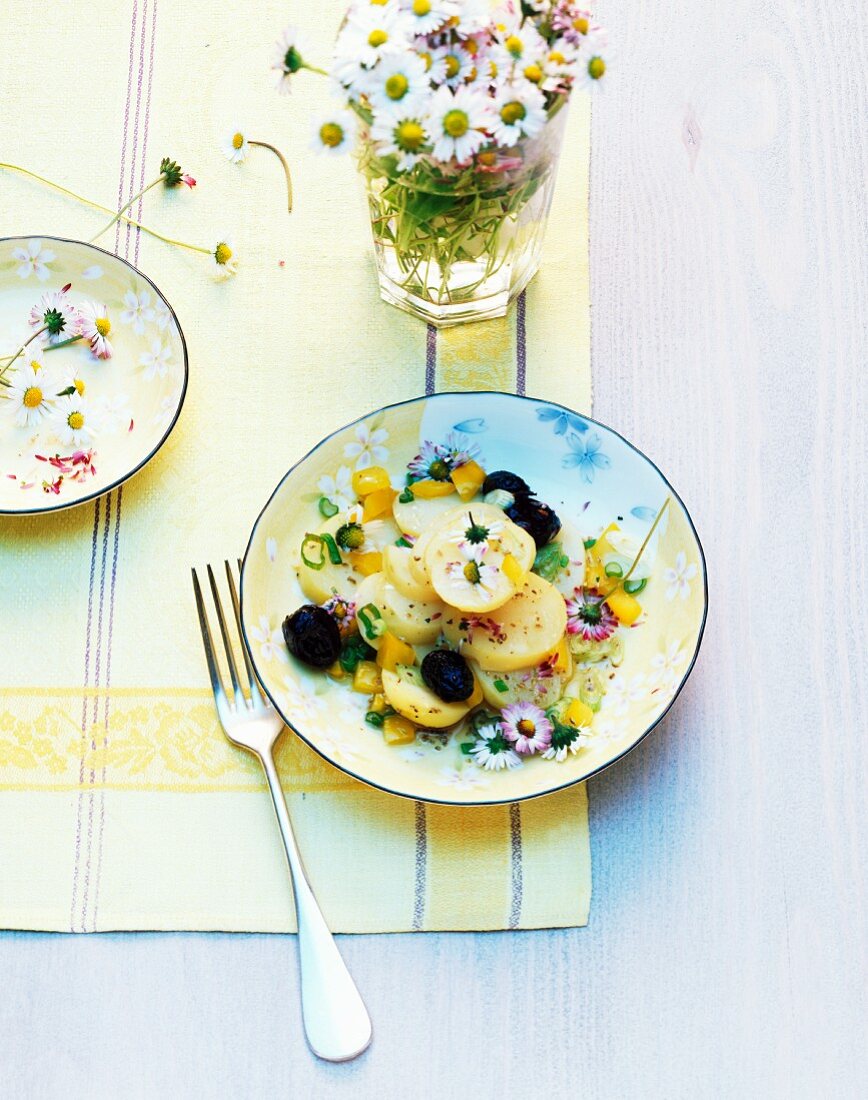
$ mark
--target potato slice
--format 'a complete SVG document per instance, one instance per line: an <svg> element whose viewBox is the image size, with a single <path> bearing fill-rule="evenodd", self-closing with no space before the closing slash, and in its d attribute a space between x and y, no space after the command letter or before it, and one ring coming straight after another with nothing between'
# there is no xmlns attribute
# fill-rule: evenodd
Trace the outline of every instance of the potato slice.
<svg viewBox="0 0 868 1100"><path fill-rule="evenodd" d="M559 591L565 596L569 598L573 597L575 590L584 584L585 572L585 551L584 542L578 530L569 523L563 523L557 542L562 548L563 552L569 559L569 564L559 573L554 582Z"/></svg>
<svg viewBox="0 0 868 1100"><path fill-rule="evenodd" d="M411 570L411 560L414 548L393 545L383 548L383 570L388 581L403 595L411 599L430 601L438 599L437 594L429 578L419 579Z"/></svg>
<svg viewBox="0 0 868 1100"><path fill-rule="evenodd" d="M326 552L323 566L317 569L307 566L301 559L299 545L296 570L301 587L306 597L312 602L318 604L324 603L335 594L354 601L357 588L365 578L351 566L344 554L342 563L338 565L332 563ZM320 527L317 533L334 536L337 530L345 521L343 516L334 516Z"/></svg>
<svg viewBox="0 0 868 1100"><path fill-rule="evenodd" d="M539 665L510 672L495 672L483 669L475 662L470 662L477 681L482 691L485 702L490 706L498 710L518 702L531 702L545 709L555 703L562 695L563 678L560 674L540 675Z"/></svg>
<svg viewBox="0 0 868 1100"><path fill-rule="evenodd" d="M384 692L391 706L401 715L424 727L438 729L450 727L463 719L471 708L464 702L448 703L442 700L424 684L418 669L399 666L395 672L383 671L382 675Z"/></svg>
<svg viewBox="0 0 868 1100"><path fill-rule="evenodd" d="M393 505L393 514L395 521L402 532L416 537L433 521L456 509L456 494L428 499L416 498L408 502L401 502L400 495L395 498Z"/></svg>
<svg viewBox="0 0 868 1100"><path fill-rule="evenodd" d="M403 595L388 581L383 573L377 573L365 579L359 587L355 597L358 610L370 603L377 607L388 629L402 640L411 645L433 644L441 633L444 610L443 603L413 600ZM379 648L380 638L369 639L361 623L362 637L374 648Z"/></svg>
<svg viewBox="0 0 868 1100"><path fill-rule="evenodd" d="M538 664L558 646L566 628L566 607L562 594L550 583L532 573L527 575L522 589L505 604L493 611L477 617L448 609L443 621L443 631L447 639L469 659L477 660L481 668L492 671L514 671Z"/></svg>

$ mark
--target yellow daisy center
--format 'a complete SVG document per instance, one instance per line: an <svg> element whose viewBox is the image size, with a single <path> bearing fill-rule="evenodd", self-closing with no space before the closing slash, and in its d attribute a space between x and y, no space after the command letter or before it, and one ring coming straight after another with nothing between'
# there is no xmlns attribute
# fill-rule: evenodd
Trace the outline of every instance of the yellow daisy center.
<svg viewBox="0 0 868 1100"><path fill-rule="evenodd" d="M30 363L31 368L35 371L39 371L42 367L42 363L34 358Z"/></svg>
<svg viewBox="0 0 868 1100"><path fill-rule="evenodd" d="M496 78L498 74L498 67L496 63L492 60L489 61L491 75L492 79Z"/></svg>
<svg viewBox="0 0 868 1100"><path fill-rule="evenodd" d="M370 0L371 4L377 6L385 6L390 0Z"/></svg>
<svg viewBox="0 0 868 1100"><path fill-rule="evenodd" d="M342 127L336 123L324 123L320 129L320 138L323 144L330 148L336 148L341 144L344 138L344 131Z"/></svg>
<svg viewBox="0 0 868 1100"><path fill-rule="evenodd" d="M23 404L25 408L32 409L36 409L42 404L43 398L43 391L37 386L31 386L25 390L23 398Z"/></svg>
<svg viewBox="0 0 868 1100"><path fill-rule="evenodd" d="M371 31L368 37L368 44L373 48L378 48L384 45L388 40L388 35L386 31L382 29L376 29Z"/></svg>
<svg viewBox="0 0 868 1100"><path fill-rule="evenodd" d="M588 64L588 72L591 78L595 80L600 79L604 74L606 70L606 65L602 58L598 57L593 57Z"/></svg>
<svg viewBox="0 0 868 1100"><path fill-rule="evenodd" d="M539 65L533 62L524 69L524 75L531 83L539 83L543 75L542 71Z"/></svg>
<svg viewBox="0 0 868 1100"><path fill-rule="evenodd" d="M238 150L243 146L244 140L243 136L240 132L236 132L233 136L232 141L232 145L234 149Z"/></svg>
<svg viewBox="0 0 868 1100"><path fill-rule="evenodd" d="M516 35L509 35L506 39L504 44L506 49L512 56L516 58L520 57L523 52L524 47L521 38Z"/></svg>
<svg viewBox="0 0 868 1100"><path fill-rule="evenodd" d="M504 105L501 109L500 116L504 123L508 125L512 125L526 117L526 109L524 105L517 101L513 101Z"/></svg>
<svg viewBox="0 0 868 1100"><path fill-rule="evenodd" d="M446 55L445 62L446 72L447 78L454 78L460 70L461 63L459 58L453 54Z"/></svg>
<svg viewBox="0 0 868 1100"><path fill-rule="evenodd" d="M401 73L395 73L387 78L385 85L385 90L387 95L390 99L397 100L401 99L406 93L409 87L409 83L405 75Z"/></svg>
<svg viewBox="0 0 868 1100"><path fill-rule="evenodd" d="M497 161L497 155L495 150L487 150L479 153L477 159L479 163L486 167L493 167Z"/></svg>
<svg viewBox="0 0 868 1100"><path fill-rule="evenodd" d="M469 128L469 120L467 115L464 111L453 109L446 114L443 119L443 129L450 137L457 138L463 136Z"/></svg>
<svg viewBox="0 0 868 1100"><path fill-rule="evenodd" d="M416 16L422 17L430 13L432 6L430 0L413 0L412 10Z"/></svg>
<svg viewBox="0 0 868 1100"><path fill-rule="evenodd" d="M559 51L552 51L549 55L549 61L555 64L564 64L566 59L564 55Z"/></svg>
<svg viewBox="0 0 868 1100"><path fill-rule="evenodd" d="M83 428L85 421L84 414L78 410L70 414L67 420L68 425L73 431L77 431Z"/></svg>
<svg viewBox="0 0 868 1100"><path fill-rule="evenodd" d="M478 42L474 39L471 38L466 40L464 44L466 49L472 54L477 54L479 47Z"/></svg>
<svg viewBox="0 0 868 1100"><path fill-rule="evenodd" d="M480 581L480 573L478 565L475 561L470 561L464 566L463 573L464 576L467 581L472 584L478 584Z"/></svg>
<svg viewBox="0 0 868 1100"><path fill-rule="evenodd" d="M521 719L517 724L517 729L520 734L526 737L532 737L535 732L535 724L530 719Z"/></svg>
<svg viewBox="0 0 868 1100"><path fill-rule="evenodd" d="M413 153L420 148L424 140L424 131L421 125L417 122L408 120L399 124L396 131L397 144L402 148Z"/></svg>
<svg viewBox="0 0 868 1100"><path fill-rule="evenodd" d="M218 264L225 265L231 258L233 254L231 248L225 243L221 242L215 250L215 259Z"/></svg>
<svg viewBox="0 0 868 1100"><path fill-rule="evenodd" d="M423 52L418 53L420 57L423 61L425 66L426 71L430 70L433 60L432 55L428 52Z"/></svg>
<svg viewBox="0 0 868 1100"><path fill-rule="evenodd" d="M86 387L84 381L76 377L73 381L73 385L79 396L82 397L84 396Z"/></svg>
<svg viewBox="0 0 868 1100"><path fill-rule="evenodd" d="M466 78L468 82L472 82L476 80L478 75L478 70L474 65L470 70Z"/></svg>
<svg viewBox="0 0 868 1100"><path fill-rule="evenodd" d="M583 35L587 35L589 28L589 23L587 18L583 17L578 17L573 20L572 26L577 32Z"/></svg>
<svg viewBox="0 0 868 1100"><path fill-rule="evenodd" d="M109 318L105 317L100 317L95 320L94 324L97 332L101 337L107 337L111 330L111 324Z"/></svg>

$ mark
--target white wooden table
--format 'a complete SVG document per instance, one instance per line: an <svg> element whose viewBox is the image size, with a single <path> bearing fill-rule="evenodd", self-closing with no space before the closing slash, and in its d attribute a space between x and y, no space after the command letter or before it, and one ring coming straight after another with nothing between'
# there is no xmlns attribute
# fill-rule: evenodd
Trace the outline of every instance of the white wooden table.
<svg viewBox="0 0 868 1100"><path fill-rule="evenodd" d="M375 1046L354 1065L316 1064L301 1039L294 944L284 937L179 935L60 937L22 934L0 936L0 1096L12 1098L262 1096L623 1098L788 1097L853 1098L868 1095L866 1056L866 586L866 400L868 276L865 183L868 173L868 8L854 0L822 0L812 8L791 0L647 0L626 6L609 1L598 8L619 42L619 71L595 112L592 199L595 413L633 439L666 470L692 511L709 558L711 613L700 663L669 720L629 758L591 785L594 892L590 927L569 932L345 938L342 945L375 1019Z"/></svg>

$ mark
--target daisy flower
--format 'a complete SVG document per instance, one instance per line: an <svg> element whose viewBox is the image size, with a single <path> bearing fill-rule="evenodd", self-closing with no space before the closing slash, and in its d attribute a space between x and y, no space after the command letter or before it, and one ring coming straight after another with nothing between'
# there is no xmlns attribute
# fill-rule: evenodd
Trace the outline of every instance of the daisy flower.
<svg viewBox="0 0 868 1100"><path fill-rule="evenodd" d="M75 333L78 313L66 294L68 285L59 291L50 291L42 295L40 302L31 308L28 322L34 327L46 327L50 343L66 338Z"/></svg>
<svg viewBox="0 0 868 1100"><path fill-rule="evenodd" d="M55 434L65 447L73 446L79 448L87 446L96 434L95 417L89 409L85 399L75 394L59 398L52 413L52 418Z"/></svg>
<svg viewBox="0 0 868 1100"><path fill-rule="evenodd" d="M51 404L54 394L51 376L47 374L40 358L32 356L27 364L19 367L12 377L7 392L11 409L14 410L14 418L16 425L24 427L36 427L51 411Z"/></svg>
<svg viewBox="0 0 868 1100"><path fill-rule="evenodd" d="M380 142L380 154L386 156L393 155L397 157L397 170L403 172L414 167L428 139L428 134L423 123L415 113L395 112L387 111L374 115L374 122L371 129L371 136L373 140Z"/></svg>
<svg viewBox="0 0 868 1100"><path fill-rule="evenodd" d="M531 137L540 132L547 120L544 95L536 86L527 82L505 84L495 98L491 132L501 146L513 146L523 137Z"/></svg>
<svg viewBox="0 0 868 1100"><path fill-rule="evenodd" d="M454 16L450 24L450 28L455 35L462 38L469 38L477 34L485 28L489 21L491 6L489 0L461 0L458 13Z"/></svg>
<svg viewBox="0 0 868 1100"><path fill-rule="evenodd" d="M487 99L477 91L462 86L453 91L445 85L441 85L431 99L427 126L434 142L433 153L438 160L447 161L454 157L459 164L468 162L487 140L483 131L489 123Z"/></svg>
<svg viewBox="0 0 868 1100"><path fill-rule="evenodd" d="M424 60L411 50L385 56L373 71L367 93L369 100L375 109L394 109L415 114L430 87Z"/></svg>
<svg viewBox="0 0 868 1100"><path fill-rule="evenodd" d="M435 443L429 440L424 440L421 445L419 452L408 464L408 472L418 479L444 481L449 480L451 472L451 465L441 445Z"/></svg>
<svg viewBox="0 0 868 1100"><path fill-rule="evenodd" d="M344 450L345 457L355 460L355 469L363 469L375 464L381 464L387 460L389 453L388 449L381 445L390 437L388 431L382 427L372 431L367 424L360 424L356 428L354 441L345 445Z"/></svg>
<svg viewBox="0 0 868 1100"><path fill-rule="evenodd" d="M86 382L78 375L73 372L69 372L64 375L57 385L52 387L56 390L57 396L64 396L76 394L80 397L84 397L86 392Z"/></svg>
<svg viewBox="0 0 868 1100"><path fill-rule="evenodd" d="M240 164L246 159L249 153L249 143L245 132L241 129L237 129L227 133L220 139L220 149L223 154L231 163Z"/></svg>
<svg viewBox="0 0 868 1100"><path fill-rule="evenodd" d="M342 637L347 636L354 631L356 608L356 604L340 596L335 595L321 606L335 619Z"/></svg>
<svg viewBox="0 0 868 1100"><path fill-rule="evenodd" d="M453 469L462 466L479 457L481 452L478 445L469 441L465 436L453 431L448 433L441 447L441 452L450 464Z"/></svg>
<svg viewBox="0 0 868 1100"><path fill-rule="evenodd" d="M557 723L553 728L549 747L542 754L543 759L553 759L559 762L564 762L569 754L576 754L590 739L591 729L587 726L575 727L565 724Z"/></svg>
<svg viewBox="0 0 868 1100"><path fill-rule="evenodd" d="M429 83L435 86L444 82L446 78L446 48L434 49L420 49L418 43L414 48L417 54L423 61Z"/></svg>
<svg viewBox="0 0 868 1100"><path fill-rule="evenodd" d="M602 641L610 637L618 626L618 621L606 602L603 595L595 589L575 588L574 598L566 600L567 620L567 632L572 635L578 634L586 641Z"/></svg>
<svg viewBox="0 0 868 1100"><path fill-rule="evenodd" d="M48 265L56 258L54 252L44 247L40 239L32 239L27 241L25 246L19 246L12 250L12 258L18 262L17 273L21 279L26 279L33 273L41 281L45 281L50 274Z"/></svg>
<svg viewBox="0 0 868 1100"><path fill-rule="evenodd" d="M352 473L349 467L341 464L334 478L327 475L320 478L318 482L318 490L342 512L350 508L356 499L351 484Z"/></svg>
<svg viewBox="0 0 868 1100"><path fill-rule="evenodd" d="M237 273L237 260L232 246L228 238L222 238L217 244L212 254L213 264L212 273L217 280L225 280Z"/></svg>
<svg viewBox="0 0 868 1100"><path fill-rule="evenodd" d="M538 751L545 752L551 744L553 731L552 723L541 708L529 702L519 702L507 706L502 710L501 730L505 739L510 742L517 753L532 755Z"/></svg>
<svg viewBox="0 0 868 1100"><path fill-rule="evenodd" d="M314 123L311 141L311 148L320 153L331 156L338 155L348 152L352 144L356 131L356 116L350 110L337 110Z"/></svg>
<svg viewBox="0 0 868 1100"><path fill-rule="evenodd" d="M452 87L463 85L473 72L474 64L472 56L461 46L456 44L441 47L432 53L432 65L429 71L429 80L433 83L439 83L433 76L433 72L435 65L442 74L439 82Z"/></svg>
<svg viewBox="0 0 868 1100"><path fill-rule="evenodd" d="M572 8L568 6L554 11L551 20L553 30L560 32L566 40L575 46L589 45L604 38L604 33L601 27L593 22L593 17L590 11Z"/></svg>
<svg viewBox="0 0 868 1100"><path fill-rule="evenodd" d="M398 8L387 5L370 5L350 12L347 22L338 39L337 52L341 62L355 61L370 69L384 56L408 48L405 15Z"/></svg>
<svg viewBox="0 0 868 1100"><path fill-rule="evenodd" d="M442 28L447 21L460 14L460 4L455 0L401 0L401 7L405 14L407 25L411 33L418 36L426 36L438 31Z"/></svg>
<svg viewBox="0 0 868 1100"><path fill-rule="evenodd" d="M143 375L146 380L151 381L157 377L164 378L168 372L172 355L171 345L165 344L165 346L159 338L153 341L150 351L142 354L139 361L143 369Z"/></svg>
<svg viewBox="0 0 868 1100"><path fill-rule="evenodd" d="M575 70L576 76L576 85L592 91L599 83L608 70L612 55L609 49L592 42L590 50L583 49Z"/></svg>
<svg viewBox="0 0 868 1100"><path fill-rule="evenodd" d="M545 48L545 42L537 30L530 22L526 21L520 25L516 24L509 25L498 32L498 40L512 62L518 66L522 66L538 60L543 56Z"/></svg>
<svg viewBox="0 0 868 1100"><path fill-rule="evenodd" d="M291 90L292 77L301 69L306 67L301 52L301 40L298 30L295 26L289 26L283 32L276 45L271 67L274 73L275 84L280 94L288 94Z"/></svg>
<svg viewBox="0 0 868 1100"><path fill-rule="evenodd" d="M544 91L555 92L567 91L574 78L577 58L576 50L564 39L551 44L542 64L543 74L543 79L540 85Z"/></svg>
<svg viewBox="0 0 868 1100"><path fill-rule="evenodd" d="M112 357L113 350L108 338L112 328L106 305L93 301L88 301L78 307L78 332L90 342L91 349L96 358L107 359Z"/></svg>
<svg viewBox="0 0 868 1100"><path fill-rule="evenodd" d="M462 555L460 560L447 562L446 573L455 583L456 595L475 592L477 586L488 589L499 571L497 567L487 563L485 559L489 547L487 542L474 543L466 542L459 547Z"/></svg>
<svg viewBox="0 0 868 1100"><path fill-rule="evenodd" d="M145 290L138 293L132 290L126 292L124 296L124 309L119 316L122 323L132 325L134 332L139 335L143 334L146 323L152 321L156 316L155 311L151 304L151 294Z"/></svg>
<svg viewBox="0 0 868 1100"><path fill-rule="evenodd" d="M481 727L477 732L477 739L470 751L471 756L478 767L494 771L506 769L511 770L522 765L521 756L510 746L497 723L491 723Z"/></svg>

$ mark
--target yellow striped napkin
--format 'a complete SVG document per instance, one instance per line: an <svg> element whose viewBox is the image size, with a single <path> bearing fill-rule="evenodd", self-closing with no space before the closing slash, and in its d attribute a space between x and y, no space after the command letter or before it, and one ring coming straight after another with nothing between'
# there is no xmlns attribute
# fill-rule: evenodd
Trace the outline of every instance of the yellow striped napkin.
<svg viewBox="0 0 868 1100"><path fill-rule="evenodd" d="M281 99L269 88L269 50L287 16L285 4L258 4L193 2L164 11L155 0L130 0L102 9L99 20L46 20L40 32L40 81L21 83L13 69L0 69L0 99L17 121L14 159L110 205L125 200L156 174L161 156L175 157L201 181L195 191L153 192L144 203L145 222L204 246L231 233L241 272L229 285L211 283L204 259L123 230L104 239L155 280L177 311L190 351L190 387L181 420L165 448L138 477L100 501L57 516L0 520L0 621L3 643L0 740L0 926L81 931L112 929L224 929L283 931L293 928L291 895L269 801L255 763L227 744L219 729L207 685L189 581L189 565L238 556L263 501L288 467L326 433L373 407L437 389L500 388L532 393L587 410L590 404L587 239L588 113L583 103L573 109L543 271L507 319L438 333L378 302L363 200L351 161L319 160L307 152L309 129L326 91L321 81L300 77L294 95ZM584 787L520 806L462 810L417 804L367 789L335 770L286 733L278 762L311 877L332 928L349 932L556 926L585 923L591 895L587 805ZM22 178L0 171L0 233L89 237L101 216ZM287 216L279 165L262 149L241 166L229 165L218 152L219 137L240 127L283 148L295 169L296 208ZM342 12L335 0L311 8L297 1L288 14L308 27L312 53L325 58ZM32 5L8 0L4 42L10 57L31 51ZM96 56L102 64L70 66L70 58Z"/></svg>

